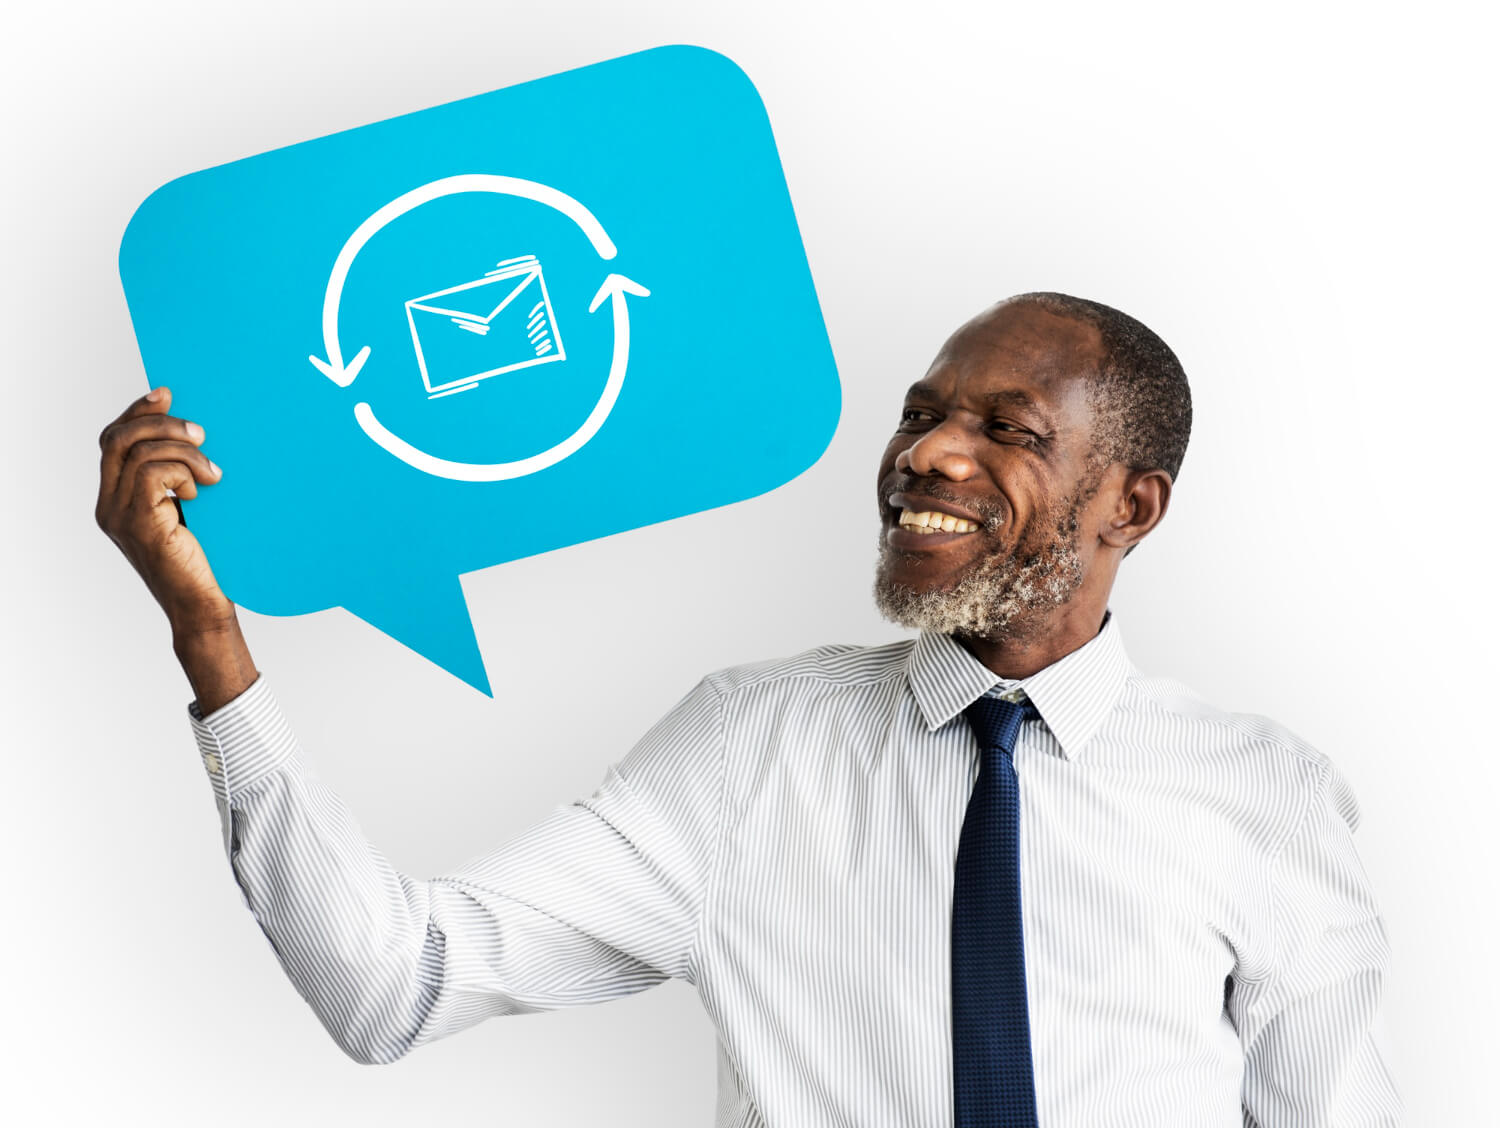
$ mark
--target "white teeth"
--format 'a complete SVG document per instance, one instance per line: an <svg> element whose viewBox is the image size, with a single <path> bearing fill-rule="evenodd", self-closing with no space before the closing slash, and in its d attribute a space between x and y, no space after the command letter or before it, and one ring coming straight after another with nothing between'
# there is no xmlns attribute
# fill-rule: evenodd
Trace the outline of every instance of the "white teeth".
<svg viewBox="0 0 1500 1128"><path fill-rule="evenodd" d="M970 533L978 530L979 525L972 521L936 511L915 512L904 508L899 515L899 524L912 531L926 534L940 532Z"/></svg>

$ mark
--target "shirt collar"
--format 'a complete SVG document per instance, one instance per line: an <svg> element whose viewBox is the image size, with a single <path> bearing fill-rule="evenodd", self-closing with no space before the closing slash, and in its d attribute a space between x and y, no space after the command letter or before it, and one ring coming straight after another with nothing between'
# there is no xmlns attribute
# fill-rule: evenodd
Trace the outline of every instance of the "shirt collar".
<svg viewBox="0 0 1500 1128"><path fill-rule="evenodd" d="M1030 699L1056 739L1065 759L1075 759L1092 739L1116 703L1132 669L1112 614L1098 634L1086 644L1030 677L1012 683L1001 678L978 661L951 636L924 632L916 641L907 662L907 678L930 732L943 727L996 685L1018 685Z"/></svg>

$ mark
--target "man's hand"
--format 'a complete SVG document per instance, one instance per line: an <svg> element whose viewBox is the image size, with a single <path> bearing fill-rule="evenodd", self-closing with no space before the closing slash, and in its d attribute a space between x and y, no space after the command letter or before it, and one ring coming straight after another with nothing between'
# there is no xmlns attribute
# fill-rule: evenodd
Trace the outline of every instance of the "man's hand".
<svg viewBox="0 0 1500 1128"><path fill-rule="evenodd" d="M223 474L200 449L205 434L200 426L169 415L171 392L159 387L133 403L100 433L101 471L96 520L141 576L171 623L175 650L198 696L199 709L206 715L244 690L258 677L240 633L234 607L218 585L199 542L186 527L176 498L195 498L199 486L217 483Z"/></svg>
<svg viewBox="0 0 1500 1128"><path fill-rule="evenodd" d="M169 415L171 390L160 387L132 404L100 433L101 467L96 519L102 530L112 539L141 576L177 631L224 629L234 617L234 609L217 584L199 543L187 528L173 497L194 498L199 484L213 484L222 474L198 447L205 435L200 426Z"/></svg>

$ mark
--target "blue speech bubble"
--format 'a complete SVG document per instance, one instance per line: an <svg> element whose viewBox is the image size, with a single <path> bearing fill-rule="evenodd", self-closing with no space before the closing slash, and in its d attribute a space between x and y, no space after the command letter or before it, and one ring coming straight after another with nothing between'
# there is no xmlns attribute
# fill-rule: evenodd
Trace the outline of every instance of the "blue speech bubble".
<svg viewBox="0 0 1500 1128"><path fill-rule="evenodd" d="M202 423L225 479L189 503L189 519L229 597L260 613L289 616L340 605L485 693L491 692L458 577L474 570L757 496L799 475L827 449L841 409L836 369L765 109L748 78L726 57L699 48L667 46L266 153L170 181L141 204L123 237L119 269L150 382L174 388L174 412Z"/></svg>

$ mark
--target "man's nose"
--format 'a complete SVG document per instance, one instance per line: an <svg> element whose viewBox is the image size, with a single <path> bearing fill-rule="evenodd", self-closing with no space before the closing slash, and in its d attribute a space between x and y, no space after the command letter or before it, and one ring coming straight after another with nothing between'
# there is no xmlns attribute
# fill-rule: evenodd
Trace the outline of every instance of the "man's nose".
<svg viewBox="0 0 1500 1128"><path fill-rule="evenodd" d="M924 434L914 443L898 454L894 467L921 476L942 476L953 481L965 481L977 474L978 466L972 450L972 436L958 421L948 420Z"/></svg>

